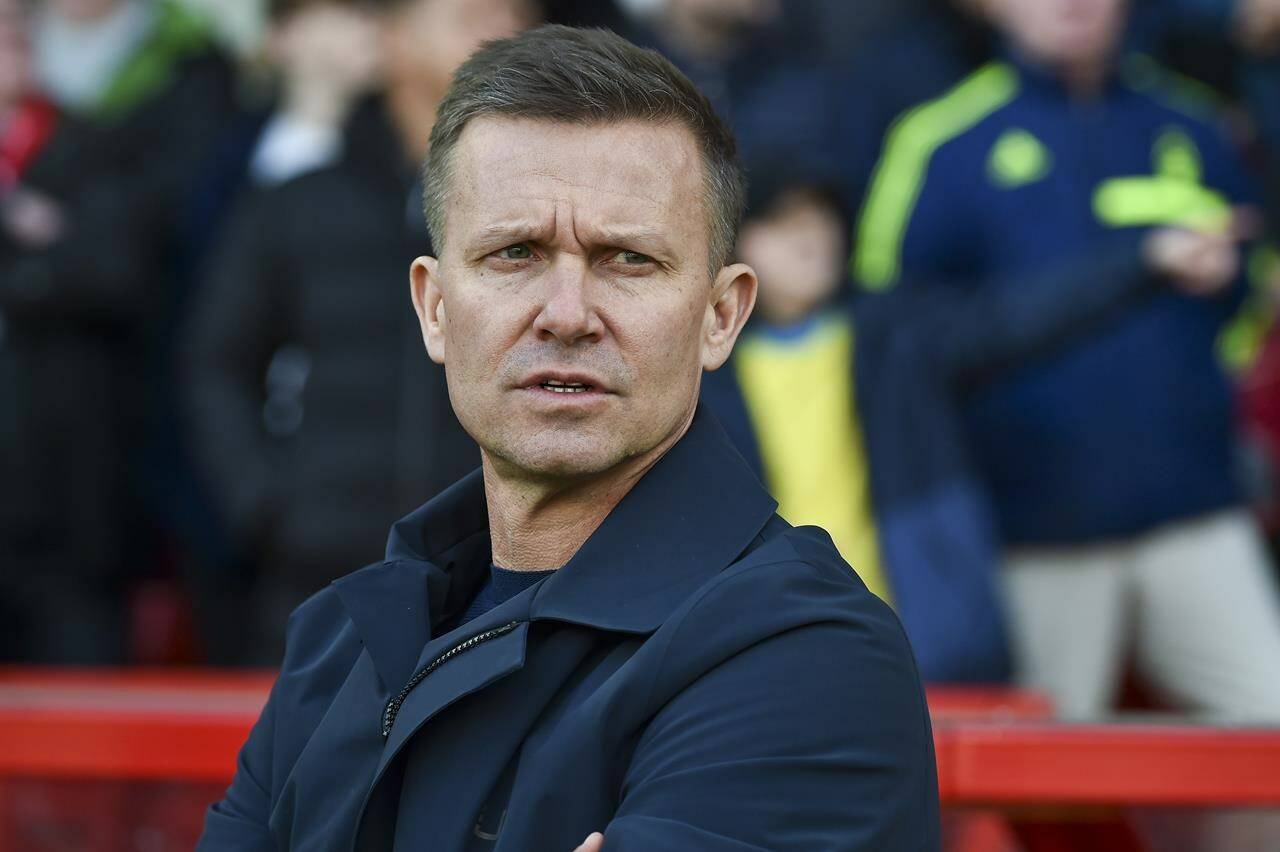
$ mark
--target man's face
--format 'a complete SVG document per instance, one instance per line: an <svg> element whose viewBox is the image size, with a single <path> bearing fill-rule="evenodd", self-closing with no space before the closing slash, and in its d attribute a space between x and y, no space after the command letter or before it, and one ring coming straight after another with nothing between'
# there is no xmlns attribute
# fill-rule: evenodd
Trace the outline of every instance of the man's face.
<svg viewBox="0 0 1280 852"><path fill-rule="evenodd" d="M445 365L452 404L461 422L493 463L517 474L555 479L589 477L677 440L693 415L702 371L722 365L754 301L755 277L749 268L735 264L709 276L709 231L701 160L692 135L681 126L635 123L580 125L486 117L468 123L456 148L444 243L439 259L423 258L414 264L413 291L431 358Z"/></svg>
<svg viewBox="0 0 1280 852"><path fill-rule="evenodd" d="M1095 61L1112 53L1123 31L1128 5L1126 0L987 0L989 11L996 25L1003 30L1019 48L1035 59L1050 64L1072 64Z"/></svg>

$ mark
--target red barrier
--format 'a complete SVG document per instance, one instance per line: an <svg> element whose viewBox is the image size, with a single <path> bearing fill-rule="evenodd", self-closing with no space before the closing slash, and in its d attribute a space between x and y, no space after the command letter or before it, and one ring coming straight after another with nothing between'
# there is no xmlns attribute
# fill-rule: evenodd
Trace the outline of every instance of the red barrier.
<svg viewBox="0 0 1280 852"><path fill-rule="evenodd" d="M53 817L51 801L75 814L69 825L94 839L94 850L133 849L131 845L110 846L107 839L125 827L171 841L146 848L182 849L199 830L198 812L231 777L236 753L267 696L273 675L184 671L105 671L0 669L0 849L82 849L78 844L35 846L33 839L9 840L24 825L42 825ZM950 808L995 807L1016 815L1034 807L1035 821L1023 820L1017 834L1025 849L1141 849L1123 821L1123 806L1280 806L1280 731L1161 722L1072 725L1052 722L1049 702L1034 693L1001 689L930 688L942 802ZM962 848L995 849L987 839ZM978 823L980 837L991 837L991 825ZM170 807L156 808L156 800L171 797ZM1062 837L1090 837L1076 843Z"/></svg>

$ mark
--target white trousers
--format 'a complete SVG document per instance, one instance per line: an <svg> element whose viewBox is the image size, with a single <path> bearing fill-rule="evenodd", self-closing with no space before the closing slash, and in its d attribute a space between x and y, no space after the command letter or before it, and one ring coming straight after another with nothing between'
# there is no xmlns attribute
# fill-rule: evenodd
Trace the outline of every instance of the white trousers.
<svg viewBox="0 0 1280 852"><path fill-rule="evenodd" d="M1007 555L1003 577L1019 683L1049 693L1064 718L1091 718L1110 711L1127 656L1131 652L1144 682L1179 709L1224 715L1242 722L1280 723L1280 598L1264 544L1252 518L1244 511L1230 511L1164 527L1131 540L1075 548L1016 550Z"/></svg>

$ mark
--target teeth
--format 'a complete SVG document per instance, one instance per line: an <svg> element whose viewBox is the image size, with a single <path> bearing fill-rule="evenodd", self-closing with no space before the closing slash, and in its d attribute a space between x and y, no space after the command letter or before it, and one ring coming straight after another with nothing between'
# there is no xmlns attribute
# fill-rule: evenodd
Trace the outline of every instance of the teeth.
<svg viewBox="0 0 1280 852"><path fill-rule="evenodd" d="M549 380L540 384L542 388L557 393L580 393L588 390L588 386L582 383L575 382L567 383L554 380Z"/></svg>

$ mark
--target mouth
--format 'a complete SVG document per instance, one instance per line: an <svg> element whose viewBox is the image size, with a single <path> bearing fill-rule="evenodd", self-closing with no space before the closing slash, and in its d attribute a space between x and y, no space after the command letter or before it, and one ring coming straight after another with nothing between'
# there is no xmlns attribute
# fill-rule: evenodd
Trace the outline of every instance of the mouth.
<svg viewBox="0 0 1280 852"><path fill-rule="evenodd" d="M547 391L560 394L569 394L586 393L593 390L594 386L588 383L578 382L563 382L555 380L547 380L537 384L537 386Z"/></svg>
<svg viewBox="0 0 1280 852"><path fill-rule="evenodd" d="M559 372L544 372L529 377L520 383L521 388L544 398L564 401L601 399L610 392L597 377L587 374L574 374Z"/></svg>

